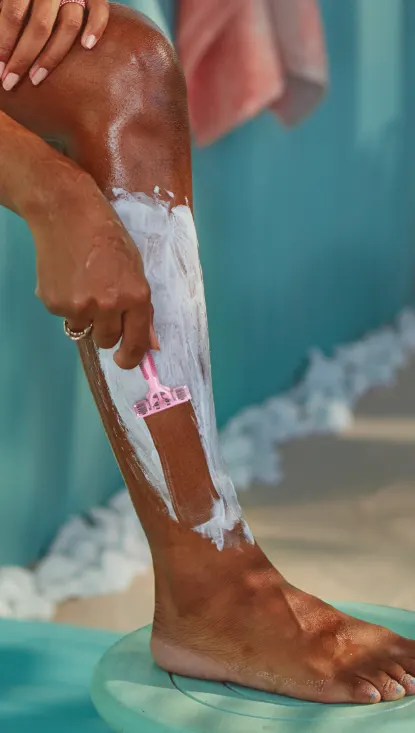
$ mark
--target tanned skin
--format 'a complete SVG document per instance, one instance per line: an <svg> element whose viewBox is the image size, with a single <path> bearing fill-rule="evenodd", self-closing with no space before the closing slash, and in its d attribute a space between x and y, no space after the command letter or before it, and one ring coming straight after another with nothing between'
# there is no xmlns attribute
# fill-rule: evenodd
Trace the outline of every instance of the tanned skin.
<svg viewBox="0 0 415 733"><path fill-rule="evenodd" d="M147 348L158 348L152 325L151 295L137 250L108 203L114 186L151 195L155 185L174 192L176 203L192 202L191 160L185 85L174 51L158 29L143 16L118 6L112 6L108 30L93 52L84 51L77 43L58 69L36 89L27 79L11 93L0 91L0 202L25 218L34 236L38 275L37 294L53 314L67 318L76 331L94 322L93 337L81 342L81 356L94 398L151 548L155 573L156 603L151 650L157 663L170 672L236 683L308 700L330 703L376 703L415 694L415 643L386 630L351 618L290 585L269 562L258 546L243 541L239 527L229 533L227 545L222 551L183 523L172 520L146 480L112 403L97 357L96 346L113 347L123 333L123 342L115 358L122 369L137 366ZM186 478L177 490L186 506L191 502L193 486ZM165 411L165 425L174 443L175 422L172 411ZM188 441L188 461L199 461L197 443ZM65 152L64 157L40 139L55 140ZM177 434L177 445L186 450L186 436Z"/></svg>

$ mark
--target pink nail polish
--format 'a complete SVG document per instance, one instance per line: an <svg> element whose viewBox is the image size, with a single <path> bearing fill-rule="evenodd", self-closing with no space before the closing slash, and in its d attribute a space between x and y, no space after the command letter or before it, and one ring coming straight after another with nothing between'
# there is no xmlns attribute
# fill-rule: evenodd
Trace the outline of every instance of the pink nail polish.
<svg viewBox="0 0 415 733"><path fill-rule="evenodd" d="M92 49L95 45L97 41L96 37L94 35L90 35L83 39L83 43L84 47L88 49Z"/></svg>
<svg viewBox="0 0 415 733"><path fill-rule="evenodd" d="M5 78L3 82L3 88L5 91L9 91L13 89L18 82L20 77L18 74L12 73L8 73Z"/></svg>
<svg viewBox="0 0 415 733"><path fill-rule="evenodd" d="M0 62L0 80L2 76L5 69L5 64L4 62Z"/></svg>
<svg viewBox="0 0 415 733"><path fill-rule="evenodd" d="M48 74L48 70L42 67L36 69L33 74L30 74L30 78L33 85L36 86L42 82L46 78Z"/></svg>

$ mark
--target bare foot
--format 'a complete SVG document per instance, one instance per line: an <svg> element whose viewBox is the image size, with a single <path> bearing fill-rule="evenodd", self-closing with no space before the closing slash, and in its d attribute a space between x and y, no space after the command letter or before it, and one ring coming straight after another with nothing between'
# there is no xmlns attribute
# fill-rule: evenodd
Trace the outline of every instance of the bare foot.
<svg viewBox="0 0 415 733"><path fill-rule="evenodd" d="M270 564L259 548L248 550L248 558L234 555L228 569L225 550L217 569L207 562L209 570L206 574L200 561L189 586L179 571L163 589L158 582L156 610L152 640L152 653L157 664L168 672L185 676L233 683L304 700L328 703L360 703L367 704L400 699L406 695L415 695L415 642L400 637L386 629L354 619L288 584Z"/></svg>

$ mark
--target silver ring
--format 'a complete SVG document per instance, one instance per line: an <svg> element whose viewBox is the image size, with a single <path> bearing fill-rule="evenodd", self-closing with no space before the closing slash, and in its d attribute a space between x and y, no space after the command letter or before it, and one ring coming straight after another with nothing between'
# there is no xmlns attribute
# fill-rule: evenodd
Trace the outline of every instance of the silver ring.
<svg viewBox="0 0 415 733"><path fill-rule="evenodd" d="M87 337L91 332L93 328L93 322L91 324L81 331L73 331L69 326L67 319L65 319L63 325L64 331L67 337L76 342L81 340Z"/></svg>

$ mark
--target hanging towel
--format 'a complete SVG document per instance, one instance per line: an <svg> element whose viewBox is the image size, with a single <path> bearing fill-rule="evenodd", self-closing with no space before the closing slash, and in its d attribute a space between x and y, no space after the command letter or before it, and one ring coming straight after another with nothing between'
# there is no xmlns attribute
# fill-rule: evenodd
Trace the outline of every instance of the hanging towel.
<svg viewBox="0 0 415 733"><path fill-rule="evenodd" d="M198 145L208 145L237 126L252 118L267 108L273 110L284 124L292 125L298 122L320 103L327 85L328 71L321 17L316 0L179 0L177 44L188 87L189 111L193 134Z"/></svg>

